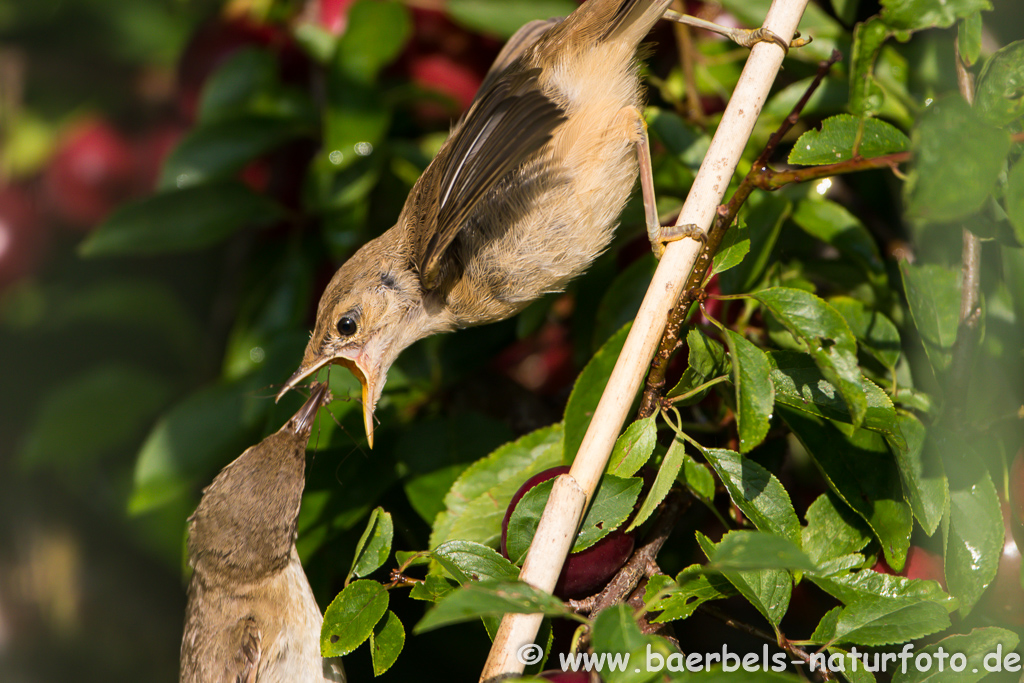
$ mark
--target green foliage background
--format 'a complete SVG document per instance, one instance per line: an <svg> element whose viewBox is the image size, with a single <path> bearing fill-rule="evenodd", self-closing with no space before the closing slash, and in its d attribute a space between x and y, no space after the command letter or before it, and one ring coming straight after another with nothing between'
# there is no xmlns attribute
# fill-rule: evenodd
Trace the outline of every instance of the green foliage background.
<svg viewBox="0 0 1024 683"><path fill-rule="evenodd" d="M695 314L667 393L680 412L637 422L621 438L580 548L623 523L635 501L647 517L673 484L695 500L658 559L667 574L647 586L648 606L670 622L687 651L760 650L760 644L693 610L707 600L765 631L837 650L957 636L979 652L996 641L1017 648L1020 627L984 605L1001 554L1008 465L1024 440L1019 411L1024 402L1024 163L1019 161L1024 72L1023 25L1014 2L835 2L810 5L800 29L815 42L791 52L742 162L743 174L834 47L843 53L772 164L805 166L909 151L901 175L878 169L753 193L715 261L719 292L746 296L708 308L728 331ZM403 3L364 0L353 7L341 38L294 17L299 7L282 1L251 4L267 23L287 25L310 68L299 81L281 78L279 52L253 47L236 52L207 80L190 130L163 165L156 192L125 204L87 236L61 233L39 271L0 292L0 676L5 680L174 680L183 608L185 520L215 472L294 413L302 398L271 399L301 357L319 295L332 270L359 244L391 226L409 188L445 137L453 102L412 85L400 65L418 27ZM373 452L365 448L355 380L340 370L329 375L337 401L320 415L312 440L298 545L312 585L346 651L374 638L346 660L352 681L371 677L470 680L479 673L489 642L476 617L542 603L552 615L565 609L526 592L494 601L516 570L493 551L506 501L528 475L571 459L655 264L644 245L642 211L637 200L627 208L614 246L564 295L541 300L511 321L424 341L405 352L388 378ZM24 107L5 113L3 162L8 181L32 183L67 122L87 110L142 131L173 105L146 100L126 85L169 76L190 35L220 7L211 2L73 0L59 4L19 2L0 10L0 41L26 56ZM670 27L659 27L648 71L656 188L666 218L682 203L746 52L702 34L695 39L695 69L688 85ZM486 34L485 53L526 20L570 12L572 2L451 0L447 13L465 35ZM971 358L956 360L962 226L982 237L981 333ZM912 543L944 556L947 587L869 572L877 558L899 570ZM650 642L617 607L594 623L594 645L630 652ZM299 187L294 196L254 191L238 174L256 159L269 160ZM953 52L957 39L980 79L974 109L958 96ZM407 559L390 551L434 551L405 570L427 581L412 589L383 590L388 570ZM544 363L553 348L563 360L540 386L524 381L522 356ZM746 26L760 24L767 2L728 0L723 5ZM646 461L663 471L649 495L632 478ZM364 604L379 618L353 624L344 611ZM413 634L430 601L448 597ZM951 375L966 362L969 380L951 384ZM699 92L705 111L695 109L687 87Z"/></svg>

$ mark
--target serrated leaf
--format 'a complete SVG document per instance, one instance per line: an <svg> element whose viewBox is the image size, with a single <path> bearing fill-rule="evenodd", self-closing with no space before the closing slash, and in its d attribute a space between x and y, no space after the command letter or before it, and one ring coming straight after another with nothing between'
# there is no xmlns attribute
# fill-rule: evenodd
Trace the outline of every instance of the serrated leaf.
<svg viewBox="0 0 1024 683"><path fill-rule="evenodd" d="M950 593L960 600L960 615L966 616L995 577L1003 550L1005 531L999 498L983 459L959 434L942 426L934 426L936 449L940 451L949 484L949 507L943 519L944 561L946 583Z"/></svg>
<svg viewBox="0 0 1024 683"><path fill-rule="evenodd" d="M810 355L793 351L773 351L769 355L772 366L771 377L775 392L775 399L777 403L821 417L850 424L854 421L847 404L833 384L826 379ZM902 443L896 412L891 400L880 388L868 379L861 377L861 384L864 390L867 405L861 426L880 433L897 443Z"/></svg>
<svg viewBox="0 0 1024 683"><path fill-rule="evenodd" d="M726 232L713 259L712 274L716 274L730 269L742 262L750 250L750 242L749 229L744 222L730 227Z"/></svg>
<svg viewBox="0 0 1024 683"><path fill-rule="evenodd" d="M709 601L729 598L737 594L736 590L726 578L717 572L707 571L702 565L692 565L679 573L671 584L662 588L668 592L667 596L647 605L649 612L661 612L651 621L661 623L688 618L702 604ZM653 576L646 595L653 599L654 593L650 592Z"/></svg>
<svg viewBox="0 0 1024 683"><path fill-rule="evenodd" d="M403 625L397 616L390 609L384 618L374 628L370 637L370 647L374 676L379 676L388 670L395 662L403 649L405 641L405 633Z"/></svg>
<svg viewBox="0 0 1024 683"><path fill-rule="evenodd" d="M821 565L828 561L863 549L871 539L870 528L847 506L833 494L827 493L821 495L809 506L805 515L807 522L801 533L802 547L815 564Z"/></svg>
<svg viewBox="0 0 1024 683"><path fill-rule="evenodd" d="M821 130L810 130L801 135L793 147L788 160L791 164L814 165L832 164L854 158L854 145L859 141L856 157L871 158L906 151L910 145L910 141L905 134L894 126L878 119L870 118L861 118L847 114L841 114L822 120Z"/></svg>
<svg viewBox="0 0 1024 683"><path fill-rule="evenodd" d="M437 547L433 552L433 557L461 584L485 579L508 580L513 581L518 578L519 570L507 559L491 548L474 542L459 540L451 540Z"/></svg>
<svg viewBox="0 0 1024 683"><path fill-rule="evenodd" d="M789 571L780 569L737 571L731 570L721 572L724 577L736 588L738 592L776 628L787 611L792 593L792 578ZM698 531L695 536L703 553L710 559L716 552L716 546L708 538Z"/></svg>
<svg viewBox="0 0 1024 683"><path fill-rule="evenodd" d="M881 646L913 640L943 630L951 625L946 609L936 603L915 598L864 598L847 605L840 614L830 641L837 643L851 643L870 646Z"/></svg>
<svg viewBox="0 0 1024 683"><path fill-rule="evenodd" d="M861 301L847 297L832 297L828 302L844 317L858 341L860 348L868 353L893 372L900 357L902 348L898 329L890 319L881 313L867 308Z"/></svg>
<svg viewBox="0 0 1024 683"><path fill-rule="evenodd" d="M684 442L677 438L671 444L662 461L650 490L630 524L626 529L627 533L643 524L654 512L671 489L682 467L685 454Z"/></svg>
<svg viewBox="0 0 1024 683"><path fill-rule="evenodd" d="M975 629L967 634L951 636L913 651L915 658L912 665L896 670L892 679L893 683L943 683L947 682L970 683L980 680L991 672L1002 670L1004 657L1015 649L1019 641L1017 634L1003 628L988 627ZM941 667L937 663L947 661L953 665L952 657L960 653L964 658L958 672L948 665ZM923 656L922 663L927 662L928 668L920 668L917 658ZM946 654L940 655L940 650Z"/></svg>
<svg viewBox="0 0 1024 683"><path fill-rule="evenodd" d="M720 571L762 569L784 569L811 572L816 571L816 566L795 543L781 536L758 531L729 531L716 546L714 554L709 558L710 566Z"/></svg>
<svg viewBox="0 0 1024 683"><path fill-rule="evenodd" d="M808 575L809 579L823 590L844 603L851 604L859 600L871 598L916 599L929 601L942 606L948 612L956 608L958 603L946 593L935 580L913 579L879 572L869 569L861 569L856 571L823 576Z"/></svg>
<svg viewBox="0 0 1024 683"><path fill-rule="evenodd" d="M776 477L754 461L733 451L721 449L704 449L703 453L706 459L713 467L726 487L731 499L756 528L787 539L799 548L801 544L801 528L788 493Z"/></svg>
<svg viewBox="0 0 1024 683"><path fill-rule="evenodd" d="M908 217L927 222L948 222L967 216L978 210L992 191L1010 148L1009 134L984 122L960 97L948 97L937 101L924 113L913 135L914 164L907 181L904 192Z"/></svg>
<svg viewBox="0 0 1024 683"><path fill-rule="evenodd" d="M621 477L632 477L647 462L653 452L656 442L657 431L654 416L638 420L630 425L616 441L606 467L606 472Z"/></svg>
<svg viewBox="0 0 1024 683"><path fill-rule="evenodd" d="M343 656L353 651L371 635L374 627L387 611L389 596L383 586L375 581L361 579L350 584L337 595L325 612L320 639L321 654L325 657Z"/></svg>
<svg viewBox="0 0 1024 683"><path fill-rule="evenodd" d="M780 405L779 414L811 455L833 491L865 520L881 543L888 564L899 572L904 565L913 523L911 507L904 500L897 466L883 438L874 432L824 420Z"/></svg>
<svg viewBox="0 0 1024 683"><path fill-rule="evenodd" d="M1018 40L999 49L987 62L978 79L975 97L975 108L987 121L997 126L1006 126L1024 115L1024 40Z"/></svg>
<svg viewBox="0 0 1024 683"><path fill-rule="evenodd" d="M363 577L368 575L383 565L390 554L393 535L393 524L391 515L378 505L371 514L365 530L357 544L352 564L347 579L352 576Z"/></svg>
<svg viewBox="0 0 1024 683"><path fill-rule="evenodd" d="M499 617L507 613L542 613L549 616L564 617L574 616L559 599L522 582L505 582L486 580L479 582L472 582L452 592L435 605L413 629L414 634L421 634L447 625L469 621L484 617Z"/></svg>
<svg viewBox="0 0 1024 683"><path fill-rule="evenodd" d="M685 484L692 494L705 501L711 501L714 496L716 484L710 468L706 465L699 463L687 454L683 452L683 468L678 477L679 481Z"/></svg>
<svg viewBox="0 0 1024 683"><path fill-rule="evenodd" d="M774 390L770 378L770 364L766 355L753 344L734 331L725 329L725 338L728 345L736 396L736 413L741 451L746 453L762 442L768 431L774 400Z"/></svg>
<svg viewBox="0 0 1024 683"><path fill-rule="evenodd" d="M410 597L414 599L435 602L454 591L458 587L447 579L436 574L428 574L423 581L415 584L410 592Z"/></svg>
<svg viewBox="0 0 1024 683"><path fill-rule="evenodd" d="M917 519L926 533L931 536L939 525L949 497L948 486L941 457L930 440L935 438L935 433L926 430L923 424L915 416L901 411L898 416L899 429L904 439L905 449L891 444L900 473L904 491Z"/></svg>
<svg viewBox="0 0 1024 683"><path fill-rule="evenodd" d="M805 199L797 204L792 219L806 233L834 247L857 263L864 271L872 275L877 275L884 272L884 265L874 238L859 219L839 204L825 199Z"/></svg>
<svg viewBox="0 0 1024 683"><path fill-rule="evenodd" d="M850 94L849 111L856 116L870 116L880 111L885 104L885 94L877 82L874 72L875 63L883 45L890 35L890 29L879 15L858 24L854 27L849 86Z"/></svg>
<svg viewBox="0 0 1024 683"><path fill-rule="evenodd" d="M751 296L765 305L769 310L804 346L826 379L838 389L849 409L853 424L858 427L864 419L867 408L867 401L856 357L856 341L845 320L837 311L820 298L806 291L783 287L777 287L758 291Z"/></svg>
<svg viewBox="0 0 1024 683"><path fill-rule="evenodd" d="M565 460L570 461L574 458L579 448L615 363L624 344L630 325L626 325L607 341L593 356L578 377L568 400L565 412Z"/></svg>
<svg viewBox="0 0 1024 683"><path fill-rule="evenodd" d="M500 38L509 38L521 27L529 21L569 15L577 6L569 0L514 0L503 3L500 12L494 11L494 6L485 0L450 0L446 5L446 12L458 23L468 28Z"/></svg>
<svg viewBox="0 0 1024 683"><path fill-rule="evenodd" d="M728 372L729 364L724 348L721 344L713 340L696 328L692 328L687 332L688 365L678 383L665 395L670 399L690 392L715 377L721 376ZM683 405L691 405L702 400L707 392L706 388L684 401L679 401Z"/></svg>
<svg viewBox="0 0 1024 683"><path fill-rule="evenodd" d="M238 181L223 181L160 194L122 206L80 245L80 252L84 257L107 256L148 255L196 250L217 244L242 228L265 226L282 218L284 213L280 206L269 198L256 194Z"/></svg>
<svg viewBox="0 0 1024 683"><path fill-rule="evenodd" d="M959 271L936 265L914 265L902 260L900 264L904 288L911 314L932 367L940 376L948 368L958 329L960 297Z"/></svg>

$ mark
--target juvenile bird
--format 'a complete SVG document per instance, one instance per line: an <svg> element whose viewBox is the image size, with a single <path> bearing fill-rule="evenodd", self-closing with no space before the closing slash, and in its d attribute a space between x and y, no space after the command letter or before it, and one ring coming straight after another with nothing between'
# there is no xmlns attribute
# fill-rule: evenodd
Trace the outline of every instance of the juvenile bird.
<svg viewBox="0 0 1024 683"><path fill-rule="evenodd" d="M205 491L195 512L189 519L188 557L194 572L190 582L180 660L181 683L321 683L346 680L339 660L324 660L319 653L322 617L296 552L296 527L304 484L305 450L317 409L331 399L325 384L316 386L310 398L281 429L250 448L221 471Z"/></svg>
<svg viewBox="0 0 1024 683"><path fill-rule="evenodd" d="M394 227L362 247L337 271L320 300L315 327L300 366L287 382L279 397L305 378L330 363L347 366L361 382L364 423L370 447L373 443L373 413L391 365L403 349L428 335L505 319L546 293L559 291L606 248L636 179L639 159L648 233L657 252L665 240L692 235L685 230L670 235L662 232L655 209L646 126L641 114L642 96L636 48L655 22L664 15L670 0L588 0L567 18L531 22L518 31L500 53L471 106L412 189ZM750 41L779 39L754 33Z"/></svg>

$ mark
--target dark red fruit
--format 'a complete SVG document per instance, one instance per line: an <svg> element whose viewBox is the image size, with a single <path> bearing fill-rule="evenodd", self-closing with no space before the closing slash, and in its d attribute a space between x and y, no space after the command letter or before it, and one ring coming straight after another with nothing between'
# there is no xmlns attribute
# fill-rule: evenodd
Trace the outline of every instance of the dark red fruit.
<svg viewBox="0 0 1024 683"><path fill-rule="evenodd" d="M340 35L344 32L347 25L347 19L348 11L355 0L319 0L317 18L319 24L330 33L336 36Z"/></svg>
<svg viewBox="0 0 1024 683"><path fill-rule="evenodd" d="M117 131L104 121L92 120L78 125L65 136L45 171L43 181L47 200L62 221L77 229L90 229L105 219L116 206L135 195L137 180L134 154L129 144Z"/></svg>
<svg viewBox="0 0 1024 683"><path fill-rule="evenodd" d="M603 587L618 571L632 554L635 541L632 533L625 533L621 527L606 536L594 545L580 552L569 555L556 584L554 594L562 599L580 599L593 594ZM568 472L570 468L566 466L559 466L544 471L528 479L514 495L507 509L502 525L501 552L508 558L507 537L508 524L515 507L526 493L538 484Z"/></svg>
<svg viewBox="0 0 1024 683"><path fill-rule="evenodd" d="M28 189L21 186L0 187L0 289L31 274L35 269L43 253L47 240L46 223L40 219L37 207Z"/></svg>
<svg viewBox="0 0 1024 683"><path fill-rule="evenodd" d="M1007 510L1007 522L1018 547L1024 547L1024 448L1021 448L1012 462L1009 472L1009 504Z"/></svg>
<svg viewBox="0 0 1024 683"><path fill-rule="evenodd" d="M434 54L419 57L410 65L409 74L413 82L424 88L438 92L454 100L458 112L468 109L482 81L482 77L472 69L443 54ZM442 115L448 113L438 107L436 111L420 112L426 116ZM424 103L423 107L429 107L428 103Z"/></svg>
<svg viewBox="0 0 1024 683"><path fill-rule="evenodd" d="M499 354L494 363L495 369L527 389L543 395L559 394L575 377L575 369L572 359L572 347L566 326L555 322L548 322L537 333L517 341Z"/></svg>

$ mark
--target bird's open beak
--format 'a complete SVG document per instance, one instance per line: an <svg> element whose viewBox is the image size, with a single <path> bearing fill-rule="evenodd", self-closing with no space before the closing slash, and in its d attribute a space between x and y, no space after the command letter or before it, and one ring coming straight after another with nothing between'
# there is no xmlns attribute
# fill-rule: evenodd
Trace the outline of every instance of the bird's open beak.
<svg viewBox="0 0 1024 683"><path fill-rule="evenodd" d="M325 404L330 402L332 398L326 382L314 384L309 398L292 419L294 423L296 432L308 432L312 427L313 422L320 407Z"/></svg>
<svg viewBox="0 0 1024 683"><path fill-rule="evenodd" d="M352 359L344 356L322 357L308 364L303 364L287 381L276 397L276 401L306 378L312 375L327 365L332 364L341 365L348 368L361 384L364 424L369 448L373 448L373 431L374 425L373 418L376 399L380 392L375 392L378 374L376 367L361 354Z"/></svg>

